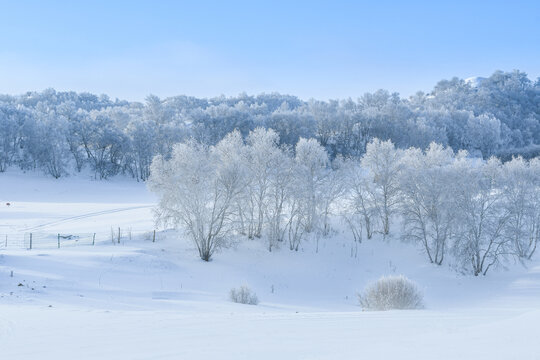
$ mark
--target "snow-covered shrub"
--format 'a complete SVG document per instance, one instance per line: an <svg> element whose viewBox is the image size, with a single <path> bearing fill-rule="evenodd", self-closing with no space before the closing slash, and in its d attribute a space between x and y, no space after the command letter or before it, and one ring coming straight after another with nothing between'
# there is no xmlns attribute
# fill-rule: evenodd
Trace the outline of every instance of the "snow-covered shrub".
<svg viewBox="0 0 540 360"><path fill-rule="evenodd" d="M259 301L258 300L257 296L249 287L245 286L240 287L231 289L230 294L230 301L237 303L253 305L257 305Z"/></svg>
<svg viewBox="0 0 540 360"><path fill-rule="evenodd" d="M414 282L402 275L396 276L384 276L375 282L367 286L363 293L359 295L359 300L364 309L368 310L381 311L395 309L418 309L423 307L423 296Z"/></svg>

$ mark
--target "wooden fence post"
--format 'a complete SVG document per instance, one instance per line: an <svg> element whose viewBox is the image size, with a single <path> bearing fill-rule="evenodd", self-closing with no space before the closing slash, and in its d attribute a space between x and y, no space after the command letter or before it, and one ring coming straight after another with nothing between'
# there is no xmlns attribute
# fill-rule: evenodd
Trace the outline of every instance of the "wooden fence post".
<svg viewBox="0 0 540 360"><path fill-rule="evenodd" d="M95 238L96 234L94 232L93 236L92 245L95 245Z"/></svg>
<svg viewBox="0 0 540 360"><path fill-rule="evenodd" d="M7 249L8 243L8 236L6 233L5 238L5 246Z"/></svg>
<svg viewBox="0 0 540 360"><path fill-rule="evenodd" d="M155 239L156 231L155 229L153 232L153 241L155 244Z"/></svg>
<svg viewBox="0 0 540 360"><path fill-rule="evenodd" d="M32 233L30 233L30 239L29 246L30 244L29 248L31 251L32 247Z"/></svg>
<svg viewBox="0 0 540 360"><path fill-rule="evenodd" d="M60 248L60 235L58 232L58 248Z"/></svg>
<svg viewBox="0 0 540 360"><path fill-rule="evenodd" d="M117 243L120 244L121 231L119 226L118 228L118 238Z"/></svg>

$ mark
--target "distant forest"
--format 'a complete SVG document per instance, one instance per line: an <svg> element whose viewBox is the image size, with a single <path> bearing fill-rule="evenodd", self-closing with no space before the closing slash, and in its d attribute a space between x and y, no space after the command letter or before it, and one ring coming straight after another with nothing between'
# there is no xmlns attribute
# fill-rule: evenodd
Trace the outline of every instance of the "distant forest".
<svg viewBox="0 0 540 360"><path fill-rule="evenodd" d="M251 96L244 94L234 97L198 98L187 96L176 96L163 99L150 95L144 103L112 100L108 96L71 92L58 92L53 89L16 95L0 95L0 172L16 167L23 169L39 169L56 178L88 169L100 180L119 174L127 174L138 180L147 180L150 174L150 165L154 156L159 155L169 159L174 144L192 138L204 144L214 145L234 129L244 136L258 127L275 130L279 136L280 145L293 147L300 138L316 139L331 156L358 157L363 155L371 139L391 140L397 148L427 148L432 141L456 150L465 149L473 156L488 158L494 155L506 161L518 155L528 158L540 155L540 79L532 82L525 73L516 70L512 72L497 71L488 78L441 80L430 93L419 92L408 98L383 90L365 94L359 98L327 101L310 100L304 101L294 96L274 93Z"/></svg>

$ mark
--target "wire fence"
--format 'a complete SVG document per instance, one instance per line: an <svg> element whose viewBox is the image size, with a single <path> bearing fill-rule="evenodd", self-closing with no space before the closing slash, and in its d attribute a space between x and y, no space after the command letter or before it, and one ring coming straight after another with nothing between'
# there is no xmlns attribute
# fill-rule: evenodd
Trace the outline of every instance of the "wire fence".
<svg viewBox="0 0 540 360"><path fill-rule="evenodd" d="M79 246L91 246L107 244L123 244L128 243L133 240L142 240L156 242L161 235L154 230L150 231L134 231L119 228L113 229L109 232L93 233L54 233L36 232L14 233L8 233L0 234L0 249L48 249Z"/></svg>

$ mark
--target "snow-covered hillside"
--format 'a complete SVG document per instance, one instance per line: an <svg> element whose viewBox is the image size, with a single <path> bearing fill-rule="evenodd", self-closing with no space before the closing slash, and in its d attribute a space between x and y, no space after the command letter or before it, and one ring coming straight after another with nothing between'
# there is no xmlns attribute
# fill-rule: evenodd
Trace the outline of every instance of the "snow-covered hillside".
<svg viewBox="0 0 540 360"><path fill-rule="evenodd" d="M143 184L119 179L104 182L75 177L59 180L48 179L37 175L0 174L0 233L11 235L34 231L41 234L98 233L96 246L85 243L72 243L59 249L38 245L32 250L14 247L0 248L0 359L308 359L389 359L539 359L538 334L540 327L540 262L536 258L525 266L510 263L508 270L496 269L484 277L463 276L449 266L428 265L419 247L393 238L366 240L358 247L358 257L351 257L352 236L345 230L320 241L318 247L313 239L303 242L297 253L285 247L270 253L259 240L238 242L216 254L210 262L201 261L196 249L175 231L159 231L156 242L147 234L153 230L152 207L156 201ZM356 295L370 282L385 274L404 274L418 284L425 296L425 310L362 312ZM228 299L229 290L244 283L257 293L260 303L256 306L233 304ZM110 242L111 227L126 229L119 244ZM127 229L134 231L130 240Z"/></svg>
<svg viewBox="0 0 540 360"><path fill-rule="evenodd" d="M23 232L66 233L83 233L96 232L103 235L109 233L111 227L131 228L135 231L149 231L154 228L151 209L157 199L147 191L144 183L126 179L116 178L105 182L91 180L90 176L81 176L54 180L40 174L11 171L0 175L0 234L15 234Z"/></svg>

